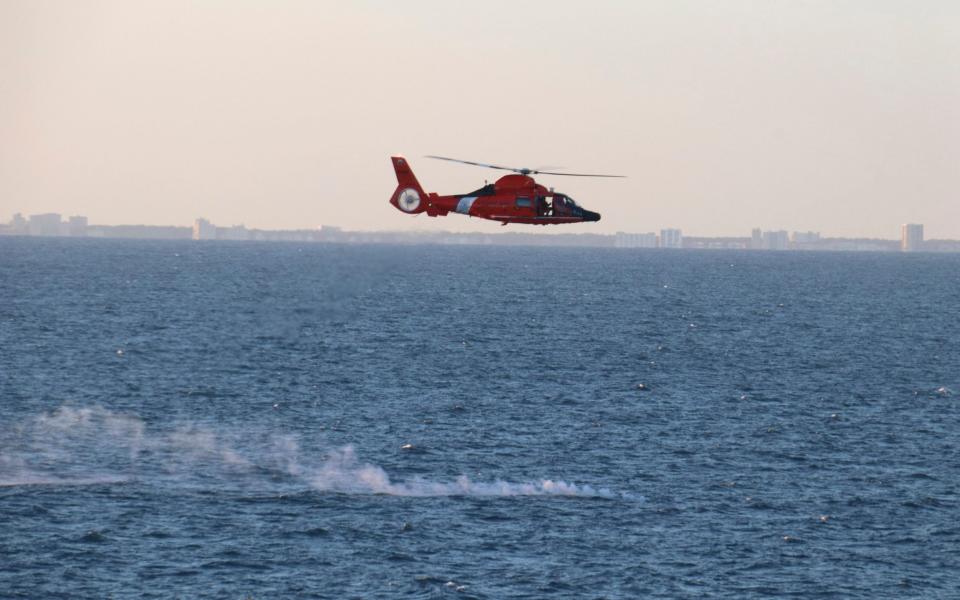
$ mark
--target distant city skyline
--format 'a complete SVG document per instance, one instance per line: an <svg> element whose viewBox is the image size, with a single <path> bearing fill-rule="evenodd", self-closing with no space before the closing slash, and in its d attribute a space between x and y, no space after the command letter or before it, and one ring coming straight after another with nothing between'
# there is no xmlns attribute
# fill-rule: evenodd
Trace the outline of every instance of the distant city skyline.
<svg viewBox="0 0 960 600"><path fill-rule="evenodd" d="M737 231L723 232L718 236L705 237L739 237L752 238L752 249L776 249L797 238L803 243L831 237L858 239L896 240L902 244L904 249L911 249L925 238L923 224L903 223L887 235L874 238L865 235L843 236L824 235L820 230L799 231L794 229L766 229L758 227L743 227ZM91 219L82 215L67 215L55 212L32 214L16 212L5 222L0 214L0 234L12 232L10 228L27 230L31 227L45 231L34 235L67 235L68 230L76 231L78 227L87 227ZM667 238L666 247L680 247L684 235L704 236L701 232L690 231L681 227L630 227L624 223L613 234L626 234L634 236L652 236L656 239ZM121 223L97 222L96 225L115 227L120 226L149 227L182 227L212 231L216 229L234 229L265 230L269 228L250 226L243 223L214 223L211 219L196 217L188 223ZM546 234L587 234L610 235L610 233L591 230L581 224L552 227ZM454 228L410 229L389 227L378 229L357 229L352 231L365 232L462 232ZM512 232L531 234L543 234L544 227L514 224L508 226ZM345 229L339 224L318 224L314 226L297 227L291 230L309 230L322 228ZM507 231L502 225L487 229L486 233L494 233ZM960 239L956 238L931 238L926 239ZM443 223L443 218L433 220ZM643 246L648 242L638 242Z"/></svg>
<svg viewBox="0 0 960 600"><path fill-rule="evenodd" d="M896 238L902 223L924 223L926 238L960 238L960 4L946 0L761 1L629 0L448 3L436 0L400 4L385 2L168 3L157 0L11 1L0 3L0 213L87 215L91 222L185 224L200 214L217 223L267 229L297 229L332 223L354 230L497 231L498 225L453 215L435 219L402 215L386 203L396 184L388 156L405 154L427 192L467 192L498 176L497 172L425 160L427 153L526 167L560 165L572 171L619 173L628 179L598 181L546 175L537 179L603 215L602 221L570 230L529 230L540 234L675 229L713 236L761 230L819 230L823 236Z"/></svg>
<svg viewBox="0 0 960 600"><path fill-rule="evenodd" d="M543 235L513 227L510 232L483 233L477 232L380 230L376 231L353 231L334 226L285 230L266 230L238 225L222 226L203 218L196 218L191 226L112 225L90 224L85 216L71 216L66 219L56 212L25 216L17 212L9 222L0 225L0 236L78 237L160 239L191 239L197 241L281 241L363 243L505 244L613 247L623 249L651 248L668 249L707 249L833 251L960 252L960 240L925 240L923 224L905 224L901 226L900 239L824 237L817 231L797 231L752 229L749 236L685 236L680 228L668 228L655 232L636 232L618 231L614 234L559 232L553 235Z"/></svg>

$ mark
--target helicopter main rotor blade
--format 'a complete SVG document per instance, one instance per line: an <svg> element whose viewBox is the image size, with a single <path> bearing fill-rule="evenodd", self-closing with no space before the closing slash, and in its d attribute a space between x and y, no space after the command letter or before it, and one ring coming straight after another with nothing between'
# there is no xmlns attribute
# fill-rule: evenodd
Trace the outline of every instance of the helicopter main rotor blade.
<svg viewBox="0 0 960 600"><path fill-rule="evenodd" d="M476 166L509 171L519 172L522 170L509 167L495 165L464 160L432 155L427 155L424 157L435 159L442 160Z"/></svg>
<svg viewBox="0 0 960 600"><path fill-rule="evenodd" d="M530 173L535 174L544 174L562 176L585 177L619 178L626 178L627 176L622 175L600 174L590 174L568 173L563 173L547 171L530 171Z"/></svg>
<svg viewBox="0 0 960 600"><path fill-rule="evenodd" d="M619 175L595 174L563 173L552 171L547 171L525 168L516 168L464 160L433 155L426 155L427 158L442 160L476 166L500 170L510 171L524 175L546 174L551 175L581 177L625 178L627 176Z"/></svg>

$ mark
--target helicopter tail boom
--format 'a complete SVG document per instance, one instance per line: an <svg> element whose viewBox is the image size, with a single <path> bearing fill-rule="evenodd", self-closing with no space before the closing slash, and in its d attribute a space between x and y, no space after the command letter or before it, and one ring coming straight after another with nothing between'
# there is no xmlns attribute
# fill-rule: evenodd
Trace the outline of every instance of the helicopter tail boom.
<svg viewBox="0 0 960 600"><path fill-rule="evenodd" d="M397 178L398 184L389 202L402 211L408 213L419 213L427 210L427 200L428 196L421 186L405 158L401 156L393 156L391 158Z"/></svg>

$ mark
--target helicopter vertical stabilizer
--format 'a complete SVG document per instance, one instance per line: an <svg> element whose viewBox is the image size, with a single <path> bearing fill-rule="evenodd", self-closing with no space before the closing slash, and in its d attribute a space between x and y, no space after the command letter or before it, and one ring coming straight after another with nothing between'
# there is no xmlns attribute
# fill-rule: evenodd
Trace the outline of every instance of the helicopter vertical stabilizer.
<svg viewBox="0 0 960 600"><path fill-rule="evenodd" d="M427 210L427 195L416 178L406 159L400 155L391 157L397 178L398 185L389 202L402 211L408 213L419 213Z"/></svg>

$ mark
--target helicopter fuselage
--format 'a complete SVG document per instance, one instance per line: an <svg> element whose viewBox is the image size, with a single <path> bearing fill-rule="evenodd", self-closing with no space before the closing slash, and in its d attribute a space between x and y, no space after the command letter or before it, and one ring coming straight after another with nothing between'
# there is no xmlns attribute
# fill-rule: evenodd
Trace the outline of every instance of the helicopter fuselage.
<svg viewBox="0 0 960 600"><path fill-rule="evenodd" d="M389 202L407 214L425 213L429 216L438 217L454 213L497 221L505 225L509 223L544 225L600 221L600 214L580 207L572 198L536 183L531 176L520 174L505 175L494 182L467 194L445 195L424 192L405 159L396 155L392 159L399 184Z"/></svg>

